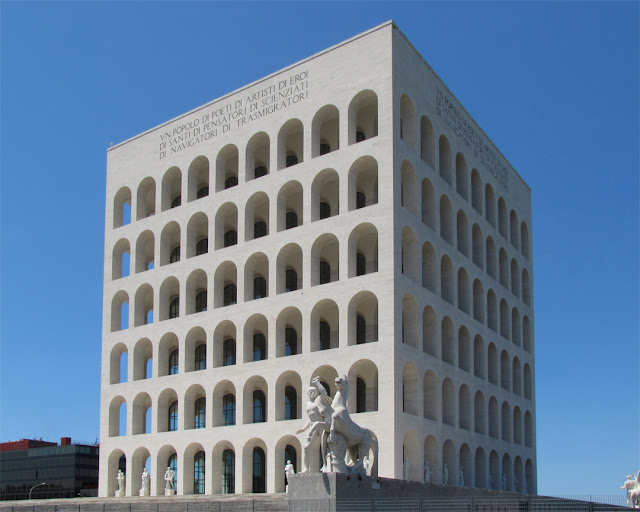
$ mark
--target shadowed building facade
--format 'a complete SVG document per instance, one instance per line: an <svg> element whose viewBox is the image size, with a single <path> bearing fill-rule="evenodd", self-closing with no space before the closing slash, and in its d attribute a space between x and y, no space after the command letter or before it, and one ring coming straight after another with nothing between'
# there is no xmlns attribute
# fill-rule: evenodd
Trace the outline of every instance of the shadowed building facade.
<svg viewBox="0 0 640 512"><path fill-rule="evenodd" d="M152 495L164 495L166 467L174 467L177 494L279 492L285 489L284 467L288 458L300 471L303 437L294 434L305 422L306 389L317 375L333 397L336 376L349 376L348 408L355 422L372 430L379 443L379 475L402 479L404 459L408 459L410 480L421 481L428 461L432 481L459 485L461 473L466 486L536 492L536 459L533 312L530 189L392 22L388 22L108 149L106 205L101 412L100 496L114 496L118 467L126 471L126 495L138 495L144 464L150 466Z"/></svg>

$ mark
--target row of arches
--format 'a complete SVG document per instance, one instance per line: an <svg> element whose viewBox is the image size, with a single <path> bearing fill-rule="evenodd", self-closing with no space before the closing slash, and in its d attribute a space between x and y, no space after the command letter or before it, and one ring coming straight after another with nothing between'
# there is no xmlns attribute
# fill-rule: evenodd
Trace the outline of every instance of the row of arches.
<svg viewBox="0 0 640 512"><path fill-rule="evenodd" d="M452 321L447 315L443 317L441 322L437 321L436 314L431 306L426 306L423 311L422 333L423 351L431 356L502 388L529 399L533 399L533 372L528 362L522 362L518 356L511 357L506 349L500 351L493 341L486 345L481 334L476 334L472 343L470 333L463 324L456 330ZM420 327L411 321L403 322L403 339L406 344L409 339L419 339L413 332Z"/></svg>
<svg viewBox="0 0 640 512"><path fill-rule="evenodd" d="M521 299L526 305L531 306L531 285L528 268L524 267L520 270L520 265L517 259L512 257L510 261L507 252L503 247L497 248L493 237L489 236L485 239L479 225L475 223L472 227L470 236L469 226L466 214L460 209L457 214L457 250L470 259L478 267L486 271L488 275L499 282L505 289L510 290L513 295ZM402 253L403 257L402 266L403 272L414 279L419 281L419 250L417 236L411 227L405 226L402 232ZM447 197L443 195L440 203L446 212L441 212L440 221L441 221L440 232L444 239L454 245L453 232L453 215L450 202ZM425 258L435 258L435 251L431 243L427 241L423 244L422 255L423 259L423 282L431 283L435 289L435 279L424 275L425 270L433 270L431 261L424 262Z"/></svg>
<svg viewBox="0 0 640 512"><path fill-rule="evenodd" d="M173 263L180 261L181 245L180 228L176 222L172 222L163 229L160 241L160 246L157 251L154 233L147 230L140 234L136 242L135 268L140 272L153 267L155 252L160 252L161 265ZM371 223L362 223L352 230L347 241L347 276L353 277L377 271L378 263L378 231ZM312 243L309 256L312 267L310 279L312 286L339 280L340 242L333 233L323 233ZM281 248L275 260L276 270L291 269L302 275L302 248L295 242ZM115 244L112 257L113 275L115 279L128 275L130 244L129 239L123 238ZM248 257L245 264L245 281L250 282L256 270L261 277L268 280L269 266L269 259L262 251ZM190 224L187 234L187 258L208 253L208 238L200 230L192 229ZM246 295L245 300L254 300L250 291ZM282 293L287 286L279 286L277 293ZM216 273L225 267L226 263L221 263Z"/></svg>
<svg viewBox="0 0 640 512"><path fill-rule="evenodd" d="M477 321L511 342L516 346L521 347L528 353L532 353L532 327L528 315L521 315L517 307L509 308L507 301L503 298L498 302L495 292L491 289L485 294L482 284L478 279L474 280L473 287L473 292L471 292L468 278L463 268L458 271L458 303L459 309L470 315ZM426 306L423 310L423 319L420 323L418 304L412 294L408 294L403 297L402 306L402 342L419 350L421 344L424 351L435 356L439 353L435 348L435 340L437 338L434 309L430 306ZM445 295L443 299L447 300Z"/></svg>
<svg viewBox="0 0 640 512"><path fill-rule="evenodd" d="M342 315L336 302L331 299L323 299L313 307L308 318L304 318L297 307L285 307L278 315L275 322L269 322L263 314L258 313L251 316L240 326L229 320L223 320L216 327L211 336L201 327L193 327L182 340L173 332L166 332L156 344L146 337L138 340L133 347L133 363L129 374L129 346L122 342L116 343L110 352L110 384L125 383L128 379L139 380L176 374L260 361L275 357L284 357L317 351L335 349L341 346L340 324L346 325L347 343L342 343L342 347L378 341L378 300L374 293L363 291L353 297Z"/></svg>
<svg viewBox="0 0 640 512"><path fill-rule="evenodd" d="M441 423L517 444L533 447L534 440L533 417L530 411L522 411L519 405L512 406L505 399L500 406L496 397L491 395L487 401L483 392L477 389L474 395L466 384L461 384L458 388L450 378L438 379L436 373L430 369L425 372L420 386L417 370L413 363L406 363L403 369L403 412Z"/></svg>
<svg viewBox="0 0 640 512"><path fill-rule="evenodd" d="M109 437L199 429L275 421L295 420L303 417L305 392L300 375L294 370L282 372L273 383L258 375L251 376L243 383L226 379L218 381L211 391L200 384L192 384L183 393L168 387L156 393L139 392L129 399L131 409L127 410L128 400L122 393L112 398L109 405ZM353 414L378 410L378 370L376 364L366 358L353 364L348 371L349 380L354 383L354 391L348 395L347 407ZM319 376L330 397L335 394L335 380L339 374L332 366L321 366L314 371L313 376Z"/></svg>
<svg viewBox="0 0 640 512"><path fill-rule="evenodd" d="M264 192L256 192L247 200L244 210L244 219L239 219L238 208L234 202L223 203L217 210L212 223L205 212L197 212L190 218L184 230L177 221L170 221L161 231L159 247L156 247L156 235L149 229L139 234L135 242L134 272L139 273L152 269L157 263L155 255L159 253L160 267L209 252L209 239L214 240L211 249L218 250L238 244L243 238L248 241L268 236L270 232L289 230L302 225L304 216L303 205L309 203L308 199L303 199L304 191L299 181L293 180L283 185L278 193L274 213L268 195ZM349 177L350 189L349 211L377 203L377 162L371 156L359 158L352 166ZM313 182L311 193L312 221L320 220L339 214L339 175L334 169L325 169L318 174ZM130 275L131 242L125 237L115 243L113 250L112 280ZM274 225L270 225L270 219L275 219Z"/></svg>
<svg viewBox="0 0 640 512"><path fill-rule="evenodd" d="M287 435L279 439L274 446L268 446L261 438L252 438L237 448L231 441L223 440L216 443L212 450L207 448L198 442L192 442L183 450L177 450L172 444L166 444L154 453L144 446L138 447L129 454L117 447L109 453L107 465L107 496L113 496L117 488L116 476L120 468L126 475L126 496L137 496L141 487L140 476L145 468L150 475L150 493L154 496L161 496L165 494L164 472L170 467L174 472L174 487L178 495L199 494L223 494L248 493L284 492L286 484L284 469L287 460L291 460L296 472L301 466L302 449L299 441L295 436Z"/></svg>
<svg viewBox="0 0 640 512"><path fill-rule="evenodd" d="M305 270L310 273L309 284L314 287L340 280L340 243L335 235L327 233L318 237L312 246L306 262L301 247L295 243L290 243L281 248L276 258L271 260L264 252L254 253L245 260L243 271L239 272L235 262L228 260L218 265L211 280L203 269L197 269L191 272L184 283L172 276L165 279L157 290L149 283L141 284L134 293L133 326L145 325L154 321L154 305L159 306L155 322L236 304L242 297L245 302L302 289L305 283ZM378 231L372 224L363 223L352 230L347 243L348 248L346 276L342 276L351 278L378 271ZM111 331L118 331L129 327L129 293L122 288L113 295L111 307ZM214 293L207 293L212 286ZM181 305L180 296L185 298Z"/></svg>
<svg viewBox="0 0 640 512"><path fill-rule="evenodd" d="M469 174L466 160L462 152L457 152L454 160L451 145L446 135L442 134L437 138L437 153L436 149L436 134L431 120L425 115L421 116L419 127L415 108L410 98L403 93L400 103L400 136L414 151L419 152L422 160L435 170L446 184L454 187L459 196L470 202L472 207L493 226L497 227L498 231L515 249L520 251L525 258L530 259L530 245L529 230L526 222L519 222L517 214L513 208L509 211L503 196L495 200L496 195L491 185L486 183L483 190L482 180L477 169L473 168ZM411 192L417 190L417 179L411 165L408 161L402 164L401 190L408 192L402 196L404 206L418 216L417 199L416 194ZM423 220L425 220L425 197L424 181L423 184Z"/></svg>
<svg viewBox="0 0 640 512"><path fill-rule="evenodd" d="M208 196L211 188L217 193L236 186L242 181L248 181L268 175L274 166L279 170L301 163L305 157L305 127L300 119L290 119L280 127L274 148L267 132L256 133L248 140L242 161L236 144L228 144L219 150L213 165L207 156L201 155L192 161L186 174L185 184L181 169L174 166L165 172L161 182L159 195L160 209L165 211L182 205L183 188L185 189L188 203ZM357 94L350 103L348 110L348 144L353 144L377 136L378 99L374 91L366 90ZM340 114L336 105L325 105L316 112L311 123L310 157L314 158L338 150L340 146ZM151 177L146 177L138 186L134 208L136 220L141 220L156 213L156 181ZM114 197L113 227L116 228L131 222L132 193L128 187L122 187ZM244 163L244 176L240 172L240 167ZM211 167L215 168L211 178Z"/></svg>
<svg viewBox="0 0 640 512"><path fill-rule="evenodd" d="M531 459L523 457L519 454L504 452L501 457L497 450L491 450L488 454L482 446L478 446L474 452L467 443L462 443L458 449L450 438L439 444L435 436L429 434L422 443L417 433L409 430L403 438L403 454L410 464L409 479L413 481L424 481L425 466L428 462L431 483L440 483L452 485L461 485L460 476L463 476L464 486L525 493L536 493L535 469Z"/></svg>

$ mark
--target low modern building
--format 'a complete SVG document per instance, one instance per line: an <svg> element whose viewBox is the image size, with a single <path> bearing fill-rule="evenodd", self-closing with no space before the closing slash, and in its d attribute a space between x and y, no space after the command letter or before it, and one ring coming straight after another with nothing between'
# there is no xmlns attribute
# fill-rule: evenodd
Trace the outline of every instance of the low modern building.
<svg viewBox="0 0 640 512"><path fill-rule="evenodd" d="M56 443L26 439L10 442L0 443L0 500L13 500L28 499L31 490L31 497L40 499L53 498L73 498L79 496L97 496L99 459L99 449L98 445L71 444L71 438L61 438L60 446Z"/></svg>
<svg viewBox="0 0 640 512"><path fill-rule="evenodd" d="M108 149L107 162L101 414L100 496L114 496L118 467L126 470L126 495L138 495L144 465L151 469L151 495L164 495L166 467L174 468L177 494L279 492L285 489L284 466L288 458L300 470L304 437L294 433L304 425L306 389L317 375L333 397L336 376L348 375L350 386L348 405L354 421L371 429L379 443L379 475L401 479L406 458L411 481L423 481L427 462L432 482L536 493L535 386L531 190L393 22L388 22Z"/></svg>

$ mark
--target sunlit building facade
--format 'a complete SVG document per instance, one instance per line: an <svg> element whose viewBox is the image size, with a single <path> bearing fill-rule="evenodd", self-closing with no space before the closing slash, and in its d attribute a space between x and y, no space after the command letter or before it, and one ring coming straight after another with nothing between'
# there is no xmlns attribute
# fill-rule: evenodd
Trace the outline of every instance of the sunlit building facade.
<svg viewBox="0 0 640 512"><path fill-rule="evenodd" d="M531 217L531 190L392 22L388 22L108 149L106 204L101 414L100 496L114 496L118 467L126 473L126 495L138 496L143 466L151 468L151 495L164 495L166 467L174 467L177 494L284 492L286 459L301 469L303 435L294 434L304 423L306 392L312 378L318 375L333 397L336 376L349 376L348 406L355 421L371 429L379 443L379 475L402 479L404 459L410 464L409 479L422 482L427 461L433 481L474 487L536 492L536 459Z"/></svg>

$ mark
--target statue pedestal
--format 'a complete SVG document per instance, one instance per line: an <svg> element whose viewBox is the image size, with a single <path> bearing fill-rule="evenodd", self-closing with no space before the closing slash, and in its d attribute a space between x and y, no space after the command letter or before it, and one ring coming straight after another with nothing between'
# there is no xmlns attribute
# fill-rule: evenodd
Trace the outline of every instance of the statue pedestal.
<svg viewBox="0 0 640 512"><path fill-rule="evenodd" d="M175 494L175 490L171 489L165 489L165 496L174 496Z"/></svg>
<svg viewBox="0 0 640 512"><path fill-rule="evenodd" d="M143 489L142 488L139 492L139 496L143 497L148 496L150 496L150 494L149 490Z"/></svg>
<svg viewBox="0 0 640 512"><path fill-rule="evenodd" d="M115 493L115 497L116 497L120 498L125 497L125 491L123 490L117 490Z"/></svg>

